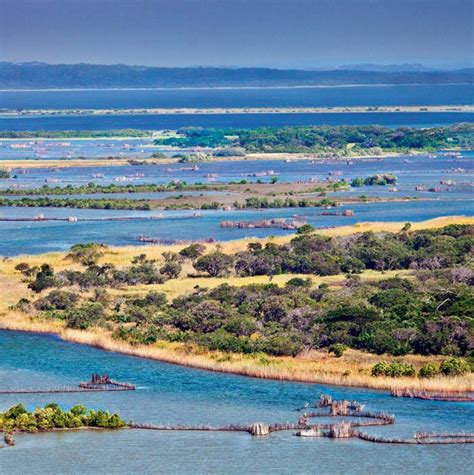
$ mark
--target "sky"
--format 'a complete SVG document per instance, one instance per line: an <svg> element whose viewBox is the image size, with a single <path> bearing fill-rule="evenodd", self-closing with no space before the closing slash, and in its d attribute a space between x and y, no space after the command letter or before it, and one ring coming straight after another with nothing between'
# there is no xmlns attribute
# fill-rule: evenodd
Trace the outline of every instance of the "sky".
<svg viewBox="0 0 474 475"><path fill-rule="evenodd" d="M52 63L89 63L167 66L260 66L306 68L334 67L339 65L368 63L385 64L420 63L430 66L459 67L473 64L473 18L474 0L0 0L0 61L40 61Z"/></svg>

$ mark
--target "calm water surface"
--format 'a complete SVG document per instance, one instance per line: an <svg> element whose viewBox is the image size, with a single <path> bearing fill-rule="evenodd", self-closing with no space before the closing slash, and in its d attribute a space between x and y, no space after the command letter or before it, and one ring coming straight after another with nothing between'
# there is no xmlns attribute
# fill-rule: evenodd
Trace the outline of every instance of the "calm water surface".
<svg viewBox="0 0 474 475"><path fill-rule="evenodd" d="M13 109L78 109L163 108L205 108L224 107L228 108L259 107L321 107L354 106L441 105L461 105L474 103L474 85L421 85L312 87L252 88L166 89L124 90L0 91L0 108Z"/></svg>
<svg viewBox="0 0 474 475"><path fill-rule="evenodd" d="M98 241L113 245L132 245L138 243L137 238L141 234L167 240L217 239L229 240L252 236L257 237L284 234L289 232L277 229L240 229L219 227L222 220L252 220L277 217L286 218L302 217L316 227L344 225L364 221L420 221L440 216L473 214L473 152L463 152L462 157L439 155L435 158L425 157L398 157L382 160L310 164L307 160L288 163L281 161L252 161L201 163L198 171L182 171L174 165L171 170L165 166L89 167L66 168L55 171L48 169L32 169L26 174L17 174L18 178L0 181L0 190L9 186L27 187L43 185L47 179L54 178L60 181L49 186L79 185L94 181L102 184L115 183L115 179L125 176L144 175L130 179L130 183L167 183L173 179L179 179L190 183L206 181L205 174L217 174L220 182L245 179L255 181L253 174L271 170L283 181L316 179L365 177L372 174L386 172L395 173L399 178L398 191L390 192L388 187L361 187L334 194L348 201L361 195L389 198L416 197L421 201L348 204L336 210L351 209L356 213L353 217L322 216L320 208L279 209L232 211L202 211L199 218L192 218L193 211L131 211L87 210L60 208L0 208L0 218L32 218L41 213L48 217L61 217L76 216L80 218L137 217L142 219L129 221L43 222L0 222L0 255L32 254L56 250L65 250L77 242ZM73 195L69 198L93 197L124 197L132 199L157 199L179 195L179 192L109 195ZM414 191L416 185L441 187L441 192ZM454 180L453 186L440 185L441 180ZM105 176L100 179L92 179L92 174L101 172ZM317 193L307 197L319 200ZM183 192L187 196L201 193ZM148 219L161 214L161 219ZM461 168L465 173L455 172Z"/></svg>
<svg viewBox="0 0 474 475"><path fill-rule="evenodd" d="M474 104L474 85L399 85L395 86L376 86L303 88L234 88L222 89L102 90L38 91L0 91L0 108L11 109L67 109L71 108L94 109L110 108L118 110L125 108L195 108L300 107L442 105ZM246 127L304 125L349 125L378 124L393 127L404 125L424 127L474 121L474 113L400 113L304 114L212 114L136 115L85 116L0 117L0 130L110 130L128 128L157 130L162 129L174 129L186 126L219 127Z"/></svg>
<svg viewBox="0 0 474 475"><path fill-rule="evenodd" d="M383 172L396 173L399 177L398 191L390 193L387 187L363 187L343 193L348 200L362 194L372 196L433 198L438 201L347 205L355 211L355 217L321 216L321 209L294 209L229 212L215 211L203 212L201 218L190 218L190 212L163 212L163 220L146 219L157 212L106 211L41 208L0 208L0 218L33 217L40 213L48 217L67 217L72 215L85 218L122 217L141 217L137 221L53 222L0 222L0 256L68 249L75 242L98 241L114 245L136 244L138 235L143 234L162 239L217 239L226 240L249 236L249 229L221 229L219 222L227 218L236 220L302 216L315 226L333 226L361 221L417 221L445 215L472 215L472 153L467 152L461 157L405 157L376 161L334 162L311 164L307 161L286 163L282 161L250 161L203 163L194 172L175 165L156 165L113 167L85 167L54 169L13 170L16 179L0 180L0 190L11 186L24 187L81 185L93 181L104 185L112 183L167 183L175 179L192 183L208 181L210 175L223 182L245 179L255 181L262 172L273 172L283 181L353 178ZM473 86L385 86L381 87L224 90L160 91L82 91L18 92L1 93L1 104L5 107L91 107L187 107L306 106L421 104L457 104L472 103ZM474 119L474 114L425 114L368 114L310 114L127 116L0 118L0 129L18 130L33 129L98 129L134 127L149 129L174 128L183 125L199 125L222 126L282 125L303 119L307 123L331 123L370 123L375 120L393 126L415 121L421 125ZM28 149L12 149L9 141L3 141L0 150L0 159L35 157L57 158L80 155L89 156L130 155L145 156L155 151L148 140L129 141L129 148L121 141L98 141L71 141L71 145L49 146L57 141L34 144ZM164 198L167 194L127 194L130 199ZM286 233L281 230L251 229L252 236ZM415 190L415 185L442 187L440 194ZM452 187L442 186L439 182L448 179L455 181ZM457 173L453 169L463 169L465 173Z"/></svg>
<svg viewBox="0 0 474 475"><path fill-rule="evenodd" d="M224 241L248 237L262 237L285 234L291 232L278 229L251 229L221 228L220 223L224 220L254 220L274 218L301 218L316 227L348 225L358 222L373 221L386 221L417 222L441 216L472 215L474 201L470 199L458 201L454 200L395 202L388 203L352 204L341 207L335 210L352 209L356 215L350 217L334 216L322 216L323 209L319 208L278 209L234 211L201 211L199 218L192 217L193 211L123 211L89 210L58 208L0 208L0 217L25 217L32 218L41 213L46 217L59 217L66 218L72 215L80 218L139 217L140 219L129 221L106 221L60 222L54 221L32 222L0 222L0 255L9 256L21 254L37 254L52 251L68 250L73 244L81 242L100 242L112 245L139 245L138 236L142 234L165 240L191 240L211 238ZM148 219L153 215L162 215L160 219Z"/></svg>
<svg viewBox="0 0 474 475"><path fill-rule="evenodd" d="M389 436L412 436L416 430L440 431L471 430L474 414L472 405L391 398L386 392L261 380L230 375L218 374L120 355L61 341L53 337L0 331L0 388L37 387L71 385L89 377L90 373L107 371L115 378L137 384L136 392L83 394L0 396L0 411L21 401L30 409L54 401L66 408L79 403L92 408L108 408L119 413L127 420L158 423L206 424L249 423L256 421L275 422L293 421L296 416L295 408L306 402L313 402L324 392L334 397L356 399L366 404L369 410L383 410L396 413L396 425L371 429L371 433ZM413 446L379 445L356 440L303 439L292 436L291 432L274 434L264 439L256 439L241 433L168 433L137 431L89 432L17 436L16 447L0 449L1 473L280 473L367 474L472 473L473 453L472 446Z"/></svg>
<svg viewBox="0 0 474 475"><path fill-rule="evenodd" d="M406 113L400 112L382 113L368 113L287 113L269 114L265 113L253 114L172 114L146 115L105 115L21 117L0 117L0 130L18 131L31 130L117 130L129 128L144 130L164 130L192 126L226 128L246 128L323 125L370 125L374 124L389 127L409 126L414 127L432 127L464 122L474 122L474 114L463 112L422 112Z"/></svg>
<svg viewBox="0 0 474 475"><path fill-rule="evenodd" d="M459 158L440 154L434 157L423 155L414 157L406 156L381 159L367 159L347 161L339 160L316 161L304 160L286 162L282 160L254 160L205 162L197 164L197 168L192 170L189 164L110 166L95 166L39 168L26 169L12 168L12 179L0 179L0 189L11 187L23 188L40 187L47 183L50 187L73 185L82 185L92 182L103 185L114 183L119 185L128 184L166 184L174 180L190 183L208 183L210 178L218 182L225 182L245 180L252 181L260 180L269 182L271 178L270 173L277 175L279 181L288 182L313 179L318 181L330 178L337 180L344 178L365 177L377 173L395 173L399 178L399 190L412 193L416 184L438 186L440 180L452 179L456 182L451 191L460 186L464 186L474 178L474 152L465 150ZM375 187L370 189L356 190L365 194L371 191L387 191L388 188ZM268 176L261 176L262 172Z"/></svg>
<svg viewBox="0 0 474 475"><path fill-rule="evenodd" d="M153 139L76 139L72 140L64 139L45 139L37 140L33 139L5 140L0 139L0 159L6 159L10 160L15 159L49 159L92 158L122 157L131 158L148 158L156 151L162 151L162 147L155 146Z"/></svg>

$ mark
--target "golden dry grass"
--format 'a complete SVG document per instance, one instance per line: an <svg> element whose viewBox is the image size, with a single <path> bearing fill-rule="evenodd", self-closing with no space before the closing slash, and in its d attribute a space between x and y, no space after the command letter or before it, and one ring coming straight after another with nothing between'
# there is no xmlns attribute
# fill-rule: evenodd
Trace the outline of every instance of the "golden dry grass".
<svg viewBox="0 0 474 475"><path fill-rule="evenodd" d="M110 294L126 296L139 295L151 291L165 292L169 299L192 292L196 287L211 289L215 288L224 283L237 287L255 284L261 284L272 283L282 287L291 279L297 277L305 279L310 278L314 287L324 283L331 285L337 285L343 283L346 278L343 274L338 275L321 277L317 276L309 276L306 274L282 274L273 276L272 280L267 276L255 276L245 277L231 276L223 278L198 277L196 278L184 278L168 280L163 284L141 285L117 289L111 289ZM383 273L369 270L361 274L362 279L368 281L373 281L396 276L406 276L410 272L405 270L390 271Z"/></svg>
<svg viewBox="0 0 474 475"><path fill-rule="evenodd" d="M340 359L325 352L313 351L295 358L287 357L271 357L264 355L250 356L206 351L181 344L162 342L149 346L135 346L114 340L109 333L99 329L84 331L65 329L61 322L39 320L10 309L22 297L31 298L32 294L21 280L21 276L13 267L20 262L27 262L31 265L51 264L56 270L81 267L65 259L65 253L49 253L41 255L17 257L0 261L0 328L23 331L56 333L66 340L87 344L112 351L215 371L227 372L256 377L364 387L379 389L406 388L440 391L474 391L474 375L452 378L441 377L425 380L414 378L397 378L371 377L370 367L383 357L350 350ZM233 276L226 278L193 278L183 277L158 285L144 285L111 290L111 294L120 295L138 294L154 290L164 291L170 299L179 295L191 292L195 286L213 288L225 282L237 286L268 282L268 276L242 277ZM133 256L144 252L150 258L160 258L163 251L177 251L184 246L160 246L147 246L112 248L102 260L120 266L129 265ZM320 233L332 236L341 236L363 231L387 231L398 232L405 223L361 223L356 225L324 230ZM474 224L474 218L450 217L413 224L412 229L438 228L450 224ZM255 239L247 239L222 243L224 252L232 253L246 248L249 241ZM373 271L367 271L362 274L363 280L373 280L401 274L406 276L409 271L393 271L383 274ZM324 282L337 286L345 279L343 275L325 277L311 276L314 286ZM419 367L425 362L434 359L411 355L399 359ZM295 275L277 275L271 281L282 286ZM279 243L287 242L293 236L282 236L272 240ZM191 272L193 268L188 264L183 273ZM208 250L214 249L216 244L209 244Z"/></svg>
<svg viewBox="0 0 474 475"><path fill-rule="evenodd" d="M149 259L159 259L164 251L177 252L186 246L181 245L147 245L112 247L100 261L108 262L118 266L128 265L132 257L142 253L146 254ZM21 255L0 262L0 273L15 274L14 266L20 262L26 261L31 265L38 265L46 262L59 270L73 267L71 261L65 260L66 252L54 252L37 255ZM345 236L356 233L369 232L399 232L405 224L404 222L363 222L350 225L318 230L316 233L327 236ZM224 253L234 253L245 250L249 242L272 242L278 244L288 243L295 235L289 235L263 238L248 238L205 245L209 252L216 249L216 245L220 245ZM452 216L450 217L442 217L412 224L411 230L430 229L440 228L452 224L474 224L474 217Z"/></svg>
<svg viewBox="0 0 474 475"><path fill-rule="evenodd" d="M439 377L431 379L375 377L370 376L370 367L381 358L349 349L341 359L324 352L312 351L296 358L286 357L272 357L265 355L224 354L219 352L211 352L183 344L163 342L148 346L141 345L133 346L127 343L115 340L105 331L98 329L91 331L72 330L63 328L58 323L35 321L17 315L7 321L0 320L0 328L13 330L46 333L55 333L65 340L88 345L110 351L218 372L223 372L261 378L370 388L387 390L401 388L449 392L465 392L474 390L474 378L472 374L461 377ZM434 359L418 356L411 356L398 359L415 364L418 368L425 362Z"/></svg>

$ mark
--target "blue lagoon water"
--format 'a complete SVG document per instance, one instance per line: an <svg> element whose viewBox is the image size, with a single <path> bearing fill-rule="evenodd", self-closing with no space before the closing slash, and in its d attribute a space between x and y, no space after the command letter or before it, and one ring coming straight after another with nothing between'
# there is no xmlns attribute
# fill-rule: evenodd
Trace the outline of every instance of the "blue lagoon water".
<svg viewBox="0 0 474 475"><path fill-rule="evenodd" d="M443 432L447 431L472 430L474 407L468 404L449 403L392 398L387 392L263 380L207 372L116 354L62 341L52 337L2 331L0 335L0 388L39 388L72 385L89 378L92 372L107 372L115 378L138 385L137 391L117 393L0 396L0 411L22 401L29 409L54 401L66 408L79 403L92 408L106 408L120 413L125 419L140 422L179 424L215 424L294 421L297 415L294 409L306 402L314 402L324 392L336 398L355 399L367 405L368 410L384 410L396 414L395 426L368 428L373 434L410 437L419 430ZM291 432L279 433L260 439L239 433L215 433L124 431L83 431L77 432L17 436L16 447L0 449L1 473L275 473L368 474L471 473L474 454L471 446L404 446L372 444L357 440L306 439L292 436Z"/></svg>
<svg viewBox="0 0 474 475"><path fill-rule="evenodd" d="M117 183L113 180L124 176L145 175L130 179L130 183L167 183L176 178L190 183L207 182L206 175L214 174L223 182L258 179L252 175L264 171L273 171L281 181L318 180L364 177L377 173L395 173L399 179L396 192L390 192L388 187L361 187L342 192L327 194L342 197L347 204L335 210L352 209L355 213L353 217L323 216L321 208L308 208L226 211L201 211L199 217L192 217L193 211L125 211L0 207L0 255L32 254L56 250L65 250L77 242L97 241L113 245L137 245L140 233L164 240L182 240L205 239L230 240L245 237L261 237L288 233L278 229L252 229L220 228L220 222L224 220L253 220L278 217L285 218L301 217L316 227L344 225L365 221L420 221L440 216L473 214L474 189L473 152L464 152L461 157L439 156L393 157L381 160L364 160L348 162L311 163L307 160L288 163L280 160L264 161L213 162L200 164L197 171L181 170L175 166L171 170L165 165L111 167L84 167L57 169L32 169L26 174L18 174L16 179L0 180L0 190L13 186L22 188L43 186L46 180L53 178L61 181L48 186L80 185L92 181L102 184ZM63 222L54 221L32 222L1 222L1 218L32 218L41 213L47 218L75 216L79 218L136 217L141 219L130 221L103 221ZM209 192L177 192L110 195L71 195L70 198L93 197L123 197L131 199L160 199L171 196L205 194ZM420 201L411 201L384 203L351 203L353 199L361 195L389 198L417 197ZM414 191L417 185L442 188L440 192ZM442 180L454 180L453 186L440 185ZM97 173L103 173L105 177L98 179L90 178ZM307 196L318 201L318 192ZM148 219L157 215L163 215L160 219ZM465 173L456 173L461 168Z"/></svg>
<svg viewBox="0 0 474 475"><path fill-rule="evenodd" d="M0 160L31 159L66 159L82 157L83 158L106 158L110 157L129 158L147 158L157 151L162 151L163 147L155 146L153 140L144 138L138 139L76 139L72 140L62 139L51 139L33 140L29 139L7 140L0 139Z"/></svg>
<svg viewBox="0 0 474 475"><path fill-rule="evenodd" d="M0 109L114 109L118 111L125 108L215 108L278 107L394 106L465 105L474 104L474 85L388 85L382 86L307 87L289 88L243 88L117 90L0 91ZM303 125L348 125L377 124L395 127L405 125L422 127L474 121L474 114L450 112L446 113L401 113L280 114L207 114L75 116L0 117L0 130L96 130L129 128L158 130L165 129L174 129L185 126L220 127L245 127Z"/></svg>
<svg viewBox="0 0 474 475"><path fill-rule="evenodd" d="M103 109L140 108L213 108L217 107L232 108L257 107L319 107L358 106L461 105L474 103L474 84L453 84L451 85L405 85L313 87L224 88L113 90L78 90L0 91L0 108L7 109Z"/></svg>
<svg viewBox="0 0 474 475"><path fill-rule="evenodd" d="M378 173L394 173L399 177L402 190L414 192L414 185L421 184L439 185L441 179L453 179L458 186L474 179L474 152L464 151L460 157L454 157L439 153L435 158L426 155L389 157L375 159L314 161L308 160L249 160L205 162L199 163L197 169L190 169L189 164L178 164L107 166L58 167L32 168L23 173L22 168L12 168L12 179L0 179L0 188L16 187L20 188L37 187L47 184L52 187L57 186L80 185L92 182L103 185L114 184L166 184L174 180L184 181L188 183L207 183L210 176L219 182L239 181L244 179L250 181L269 181L271 177L258 176L262 173L274 173L280 181L287 182L312 179L320 181L330 177L336 179L362 177ZM455 173L455 169L463 169L465 173ZM357 189L365 194L370 189ZM384 191L379 186L375 190Z"/></svg>
<svg viewBox="0 0 474 475"><path fill-rule="evenodd" d="M338 209L354 209L354 217L322 216L320 208L237 211L204 211L196 219L190 211L110 211L42 208L0 208L0 218L45 216L66 218L72 215L86 219L114 217L137 217L134 221L30 222L0 222L0 255L7 256L68 249L73 243L94 241L117 245L137 244L140 233L163 239L229 239L287 233L282 230L220 228L220 221L301 216L317 227L350 224L360 221L418 221L445 215L472 215L472 154L463 153L463 157L406 157L353 163L265 162L251 161L201 164L199 171L166 170L166 166L84 167L59 169L32 169L25 174L12 170L19 178L0 181L0 190L10 186L36 187L54 179L50 186L78 185L94 181L106 185L129 174L132 183L166 183L176 178L191 183L208 180L204 175L217 174L219 181L250 179L256 173L272 169L282 181L324 179L330 176L349 178L390 171L399 175L399 193L390 193L383 187L363 187L343 194L348 200L359 194L396 197L408 195L437 200L392 203L348 204ZM95 409L104 408L119 412L125 419L140 422L180 424L216 424L294 421L297 415L294 408L316 400L324 392L336 398L358 399L370 410L385 410L396 414L396 425L369 429L374 434L409 437L416 431L472 431L473 405L391 398L387 392L263 380L213 373L120 355L62 341L54 337L0 331L0 388L38 388L74 385L94 372L108 372L112 377L138 385L135 392L43 395L0 395L0 411L22 401L29 409L55 401L66 408L79 403ZM289 433L279 433L260 439L239 433L146 432L148 431L85 431L17 436L17 446L0 449L0 473L95 473L226 473L365 474L471 474L474 461L472 446L404 446L372 444L358 440L307 439L294 437ZM379 87L164 91L96 91L0 92L0 108L245 107L300 106L473 104L473 86L385 86ZM308 114L119 116L0 118L0 130L118 129L123 128L164 129L189 125L251 127L262 125L380 123L386 125L431 125L474 120L474 114L436 114ZM457 180L448 190L434 194L414 191L415 185L438 186L441 179ZM7 147L0 151L0 159L21 158L21 152L11 153ZM164 198L167 193L128 195L132 198ZM84 156L101 155L84 144ZM465 173L453 173L453 168L465 168ZM122 152L120 142L112 154ZM58 151L45 153L52 159ZM148 219L161 212L161 219ZM102 172L104 178L92 178Z"/></svg>
<svg viewBox="0 0 474 475"><path fill-rule="evenodd" d="M335 210L352 209L356 214L350 217L332 216L322 216L322 208L305 208L232 211L200 211L200 217L192 217L192 211L129 211L87 210L59 208L0 208L0 218L15 217L34 217L41 213L46 217L62 217L75 216L80 218L137 217L142 219L127 221L85 221L73 222L61 221L25 222L0 222L0 255L9 256L21 254L36 254L51 251L66 250L78 242L100 242L111 245L137 245L139 235L146 235L165 240L190 240L202 239L231 240L247 237L260 237L290 233L280 229L251 229L221 228L220 223L224 220L254 220L272 218L301 218L316 227L348 225L366 221L421 221L441 216L464 215L472 215L473 199L459 201L453 200L393 202L389 203L349 204ZM161 219L148 219L151 215L162 214Z"/></svg>
<svg viewBox="0 0 474 475"><path fill-rule="evenodd" d="M390 127L408 126L417 127L431 127L463 122L474 122L474 114L461 112L444 112L440 113L430 112L405 113L401 112L381 113L368 113L286 113L270 114L266 113L252 114L170 114L148 115L105 115L21 117L0 117L0 130L18 131L57 130L117 130L129 128L143 130L165 130L191 126L223 128L246 128L323 125L370 125L374 124Z"/></svg>

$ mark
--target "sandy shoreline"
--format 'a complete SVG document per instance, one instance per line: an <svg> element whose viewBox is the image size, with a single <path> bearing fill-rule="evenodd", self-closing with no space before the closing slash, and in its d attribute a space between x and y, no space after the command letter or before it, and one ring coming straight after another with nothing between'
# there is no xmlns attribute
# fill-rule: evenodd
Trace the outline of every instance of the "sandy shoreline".
<svg viewBox="0 0 474 475"><path fill-rule="evenodd" d="M216 108L130 108L84 109L79 108L63 109L24 109L20 110L10 109L1 109L0 117L50 116L85 115L168 115L191 114L302 114L317 113L321 114L356 113L402 113L439 112L470 113L474 112L474 105L464 104L466 105L432 105L424 106L420 105L412 106L368 106L304 107L274 107Z"/></svg>
<svg viewBox="0 0 474 475"><path fill-rule="evenodd" d="M441 86L453 86L472 85L472 83L466 82L457 83L453 82L435 84L431 83L379 83L333 84L281 85L260 86L256 85L252 86L225 86L165 87L140 87L94 88L1 88L0 92L54 92L95 91L149 91L158 90L162 91L173 90L219 90L274 89L307 89L346 88L369 87L383 87L406 86L430 86L434 85Z"/></svg>

